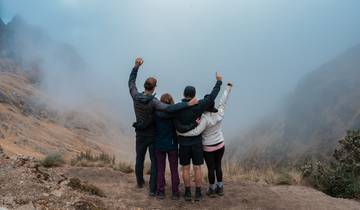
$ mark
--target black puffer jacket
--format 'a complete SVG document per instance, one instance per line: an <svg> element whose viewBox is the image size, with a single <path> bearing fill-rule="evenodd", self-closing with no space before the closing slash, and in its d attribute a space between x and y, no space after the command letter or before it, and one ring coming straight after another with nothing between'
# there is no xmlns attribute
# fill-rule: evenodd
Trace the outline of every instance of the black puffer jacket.
<svg viewBox="0 0 360 210"><path fill-rule="evenodd" d="M161 102L153 95L147 95L143 93L138 92L136 85L136 80L138 71L138 67L134 67L130 75L128 84L129 88L130 94L133 100L134 109L136 117L136 122L132 124L135 129L137 135L144 136L155 136L155 128L153 119L153 115L155 110L163 111L173 113L177 111L188 107L188 103L180 103L170 106Z"/></svg>

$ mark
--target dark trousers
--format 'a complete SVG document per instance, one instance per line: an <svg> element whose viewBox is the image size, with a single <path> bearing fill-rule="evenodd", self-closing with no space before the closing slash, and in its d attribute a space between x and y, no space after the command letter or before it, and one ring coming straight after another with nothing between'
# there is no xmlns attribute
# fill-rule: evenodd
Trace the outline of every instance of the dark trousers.
<svg viewBox="0 0 360 210"><path fill-rule="evenodd" d="M178 169L178 151L176 150L169 151L165 151L155 150L157 165L157 192L164 192L165 184L165 177L166 159L166 155L168 155L168 159L170 167L171 174L172 188L172 192L174 193L178 193L179 191L179 182L180 184Z"/></svg>
<svg viewBox="0 0 360 210"><path fill-rule="evenodd" d="M215 182L215 172L216 174L216 178L218 182L222 182L223 176L222 168L221 163L222 159L225 149L225 147L222 147L222 148L212 152L208 152L204 151L204 157L208 170L208 179L210 184L214 184Z"/></svg>
<svg viewBox="0 0 360 210"><path fill-rule="evenodd" d="M154 141L154 137L142 136L137 136L136 139L136 157L135 172L138 185L142 185L145 183L143 174L144 164L147 149L148 151L149 149L149 154L151 162L151 168L149 185L150 191L151 192L155 193L156 191L156 162L155 158Z"/></svg>

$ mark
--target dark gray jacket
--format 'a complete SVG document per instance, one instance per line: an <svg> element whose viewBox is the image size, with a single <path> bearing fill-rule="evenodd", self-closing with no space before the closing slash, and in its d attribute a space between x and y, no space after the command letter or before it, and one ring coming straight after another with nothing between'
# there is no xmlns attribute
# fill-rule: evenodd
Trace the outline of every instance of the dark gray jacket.
<svg viewBox="0 0 360 210"><path fill-rule="evenodd" d="M147 95L142 92L138 92L136 85L136 80L139 67L134 67L131 72L128 83L130 94L133 100L134 109L136 117L136 122L132 124L135 129L137 135L142 136L155 136L155 127L153 117L153 115L156 110L161 111L172 113L176 112L180 110L188 107L188 103L184 103L184 102L173 105L164 104L160 101L153 95Z"/></svg>

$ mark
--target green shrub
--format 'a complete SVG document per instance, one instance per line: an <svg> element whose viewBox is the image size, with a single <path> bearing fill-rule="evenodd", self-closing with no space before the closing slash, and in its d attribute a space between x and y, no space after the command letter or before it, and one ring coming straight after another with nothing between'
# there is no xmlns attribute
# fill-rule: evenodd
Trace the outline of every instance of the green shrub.
<svg viewBox="0 0 360 210"><path fill-rule="evenodd" d="M319 162L311 162L302 167L302 173L305 180L316 188L324 192L329 195L336 197L349 198L358 198L360 195L360 169L359 171L360 163L360 130L355 131L348 131L347 136L339 141L339 144L334 153L335 161L327 164Z"/></svg>
<svg viewBox="0 0 360 210"><path fill-rule="evenodd" d="M45 167L57 167L63 165L65 162L63 158L60 154L51 154L47 155L41 162L41 165Z"/></svg>

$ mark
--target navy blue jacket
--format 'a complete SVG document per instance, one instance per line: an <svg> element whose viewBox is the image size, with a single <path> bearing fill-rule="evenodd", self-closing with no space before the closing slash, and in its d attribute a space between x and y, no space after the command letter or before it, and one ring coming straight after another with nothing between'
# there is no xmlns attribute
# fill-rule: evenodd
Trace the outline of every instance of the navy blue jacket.
<svg viewBox="0 0 360 210"><path fill-rule="evenodd" d="M156 131L155 140L155 149L157 150L164 151L168 151L177 150L178 148L176 131L171 116L166 114L167 113L157 111L154 115L154 119Z"/></svg>

